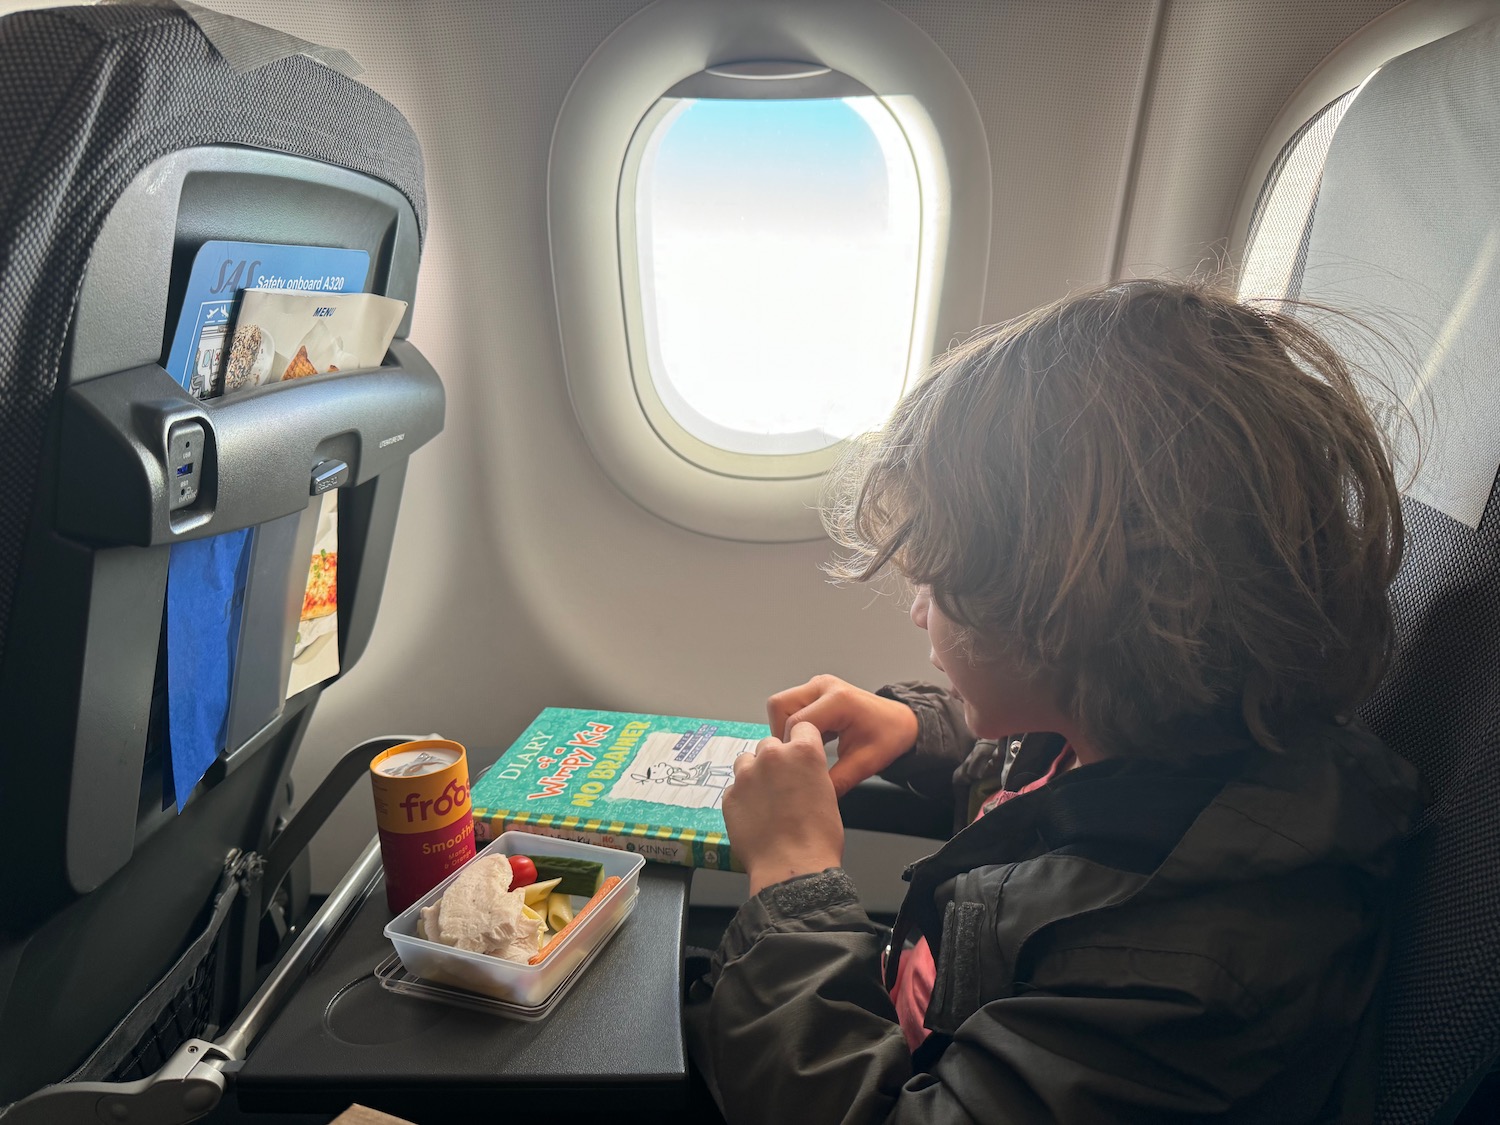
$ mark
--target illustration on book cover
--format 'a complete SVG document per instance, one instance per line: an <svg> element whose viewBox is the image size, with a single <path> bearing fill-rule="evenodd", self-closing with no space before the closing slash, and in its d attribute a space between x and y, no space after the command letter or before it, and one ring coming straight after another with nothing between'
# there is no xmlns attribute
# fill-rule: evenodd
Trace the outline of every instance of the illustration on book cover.
<svg viewBox="0 0 1500 1125"><path fill-rule="evenodd" d="M753 753L757 742L750 739L718 736L716 726L705 724L694 731L683 734L659 731L648 736L628 772L616 780L608 795L613 799L640 800L686 808L721 807L723 792L734 780L733 760L741 753Z"/></svg>

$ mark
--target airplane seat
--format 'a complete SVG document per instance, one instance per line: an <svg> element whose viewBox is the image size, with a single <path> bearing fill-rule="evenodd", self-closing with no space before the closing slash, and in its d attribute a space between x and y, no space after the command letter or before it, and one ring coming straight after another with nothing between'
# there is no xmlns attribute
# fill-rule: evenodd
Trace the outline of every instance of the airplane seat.
<svg viewBox="0 0 1500 1125"><path fill-rule="evenodd" d="M444 399L440 380L407 339L426 214L420 146L400 113L366 87L299 50L313 46L239 20L218 24L237 45L270 53L232 66L186 12L167 4L29 10L0 20L0 384L0 866L0 1108L52 1082L133 1079L150 1073L183 1042L223 1027L247 1001L282 930L299 925L307 888L276 892L296 863L281 832L290 814L289 770L324 683L286 694L323 491L339 489L337 645L344 674L367 645L381 594L408 455L442 430ZM198 250L212 240L358 251L369 263L364 288L409 303L383 365L200 400L164 370ZM179 700L232 671L229 696L201 783L168 739L175 679ZM191 584L169 583L174 549L232 534L249 543L217 602ZM179 605L191 625L206 606L238 623L197 669L169 674L168 620ZM185 456L197 469L195 496L174 488ZM227 295L249 283L250 269L217 278Z"/></svg>
<svg viewBox="0 0 1500 1125"><path fill-rule="evenodd" d="M1305 241L1299 298L1349 313L1386 338L1380 345L1366 328L1307 309L1351 358L1405 401L1416 427L1397 430L1398 476L1419 465L1404 502L1407 553L1392 591L1396 625L1393 660L1386 677L1360 714L1376 733L1421 770L1431 801L1415 832L1397 909L1375 1121L1388 1124L1454 1120L1500 1055L1500 706L1500 379L1494 360L1500 340L1500 289L1495 284L1500 245L1500 20L1492 19L1400 56L1377 71L1354 100L1333 138ZM1411 441L1422 434L1419 463Z"/></svg>

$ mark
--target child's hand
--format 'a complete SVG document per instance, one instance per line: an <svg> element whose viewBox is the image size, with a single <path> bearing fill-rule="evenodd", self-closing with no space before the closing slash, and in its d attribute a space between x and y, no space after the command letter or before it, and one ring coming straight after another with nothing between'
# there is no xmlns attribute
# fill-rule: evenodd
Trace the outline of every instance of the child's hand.
<svg viewBox="0 0 1500 1125"><path fill-rule="evenodd" d="M831 675L818 675L803 685L777 693L766 704L771 731L786 738L794 725L805 722L817 727L825 741L838 737L838 759L829 771L838 797L865 779L876 775L913 747L919 734L916 715L906 704L867 692Z"/></svg>
<svg viewBox="0 0 1500 1125"><path fill-rule="evenodd" d="M725 792L722 805L728 835L749 876L752 896L767 886L799 875L816 873L842 864L844 831L819 732L812 724L798 723L786 742L772 737L762 740L754 754L740 754L735 760L735 782Z"/></svg>

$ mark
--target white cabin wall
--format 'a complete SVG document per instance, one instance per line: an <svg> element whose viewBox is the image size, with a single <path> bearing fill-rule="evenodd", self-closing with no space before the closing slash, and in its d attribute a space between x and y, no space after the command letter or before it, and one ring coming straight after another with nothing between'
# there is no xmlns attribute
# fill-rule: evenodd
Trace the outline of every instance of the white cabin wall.
<svg viewBox="0 0 1500 1125"><path fill-rule="evenodd" d="M1395 4L1390 0L1255 0L1190 0L1168 4L1158 65L1141 131L1141 149L1123 255L1123 276L1217 272L1224 264L1224 252L1249 165L1269 124L1306 76L1347 37Z"/></svg>
<svg viewBox="0 0 1500 1125"><path fill-rule="evenodd" d="M896 0L892 5L923 29L952 60L976 101L985 124L992 165L994 214L984 321L1001 322L1073 290L1105 279L1120 182L1129 156L1127 140L1136 105L1136 88L1150 48L1155 0L1063 0L999 3Z"/></svg>

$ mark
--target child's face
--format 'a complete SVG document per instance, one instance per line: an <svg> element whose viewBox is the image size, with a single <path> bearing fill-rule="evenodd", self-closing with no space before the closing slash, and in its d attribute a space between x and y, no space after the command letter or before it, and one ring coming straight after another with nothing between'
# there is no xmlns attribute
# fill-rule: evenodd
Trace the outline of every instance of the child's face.
<svg viewBox="0 0 1500 1125"><path fill-rule="evenodd" d="M948 676L956 694L962 698L967 725L977 737L998 739L1032 730L1060 730L1056 709L1034 683L1002 657L972 657L965 652L957 625L943 615L927 587L921 587L911 608L912 621L929 634L931 663Z"/></svg>

